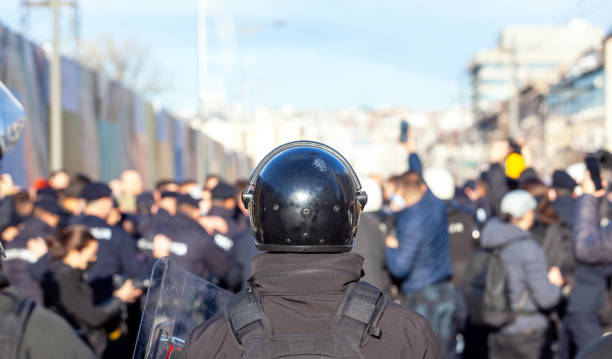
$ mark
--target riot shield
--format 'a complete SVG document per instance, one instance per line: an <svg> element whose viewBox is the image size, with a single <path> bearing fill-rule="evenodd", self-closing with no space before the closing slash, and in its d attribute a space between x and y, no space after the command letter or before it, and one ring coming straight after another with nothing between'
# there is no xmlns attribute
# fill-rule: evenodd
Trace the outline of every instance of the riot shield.
<svg viewBox="0 0 612 359"><path fill-rule="evenodd" d="M0 84L0 158L2 158L17 142L25 124L25 113L23 107L5 86L1 81Z"/></svg>
<svg viewBox="0 0 612 359"><path fill-rule="evenodd" d="M222 309L225 303L232 294L185 270L167 256L157 261L152 272L150 284L142 317L133 359L164 359L171 358L180 351L188 336L194 328L209 319Z"/></svg>

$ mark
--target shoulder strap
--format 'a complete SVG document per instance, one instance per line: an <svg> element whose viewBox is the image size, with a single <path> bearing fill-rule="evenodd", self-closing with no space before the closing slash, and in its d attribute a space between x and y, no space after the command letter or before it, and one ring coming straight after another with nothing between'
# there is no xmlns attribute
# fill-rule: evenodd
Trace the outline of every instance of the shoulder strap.
<svg viewBox="0 0 612 359"><path fill-rule="evenodd" d="M387 305L387 299L379 289L368 283L364 282L357 282L348 289L334 321L334 332L345 335L352 343L358 347L365 345L371 337L381 338L381 330L378 326L378 323Z"/></svg>
<svg viewBox="0 0 612 359"><path fill-rule="evenodd" d="M225 319L231 333L240 348L244 350L247 345L250 338L255 337L265 338L273 335L269 320L268 320L263 311L257 290L251 283L247 282L246 289L231 297L226 306L225 315Z"/></svg>
<svg viewBox="0 0 612 359"><path fill-rule="evenodd" d="M10 297L14 302L9 313L4 313L0 325L0 358L16 358L18 354L22 341L26 326L30 316L34 309L35 305L34 301L28 298L22 299L5 290L3 293Z"/></svg>

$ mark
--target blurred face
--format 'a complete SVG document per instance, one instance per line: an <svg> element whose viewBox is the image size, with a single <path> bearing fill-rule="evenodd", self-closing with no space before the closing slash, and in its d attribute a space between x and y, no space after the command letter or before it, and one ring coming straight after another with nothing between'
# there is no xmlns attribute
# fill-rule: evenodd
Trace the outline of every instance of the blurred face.
<svg viewBox="0 0 612 359"><path fill-rule="evenodd" d="M203 190L202 193L202 198L200 204L200 209L201 213L206 214L209 212L212 206L211 192L208 190Z"/></svg>
<svg viewBox="0 0 612 359"><path fill-rule="evenodd" d="M110 181L109 182L108 184L111 189L111 190L114 195L118 195L121 194L122 189L122 185L120 180L115 179Z"/></svg>
<svg viewBox="0 0 612 359"><path fill-rule="evenodd" d="M63 172L59 172L50 178L48 182L51 187L52 188L56 190L63 189L65 189L68 185L70 181L70 179L67 173Z"/></svg>
<svg viewBox="0 0 612 359"><path fill-rule="evenodd" d="M97 259L98 241L92 240L80 251L73 249L68 253L64 260L69 266L83 270L87 269L90 263L94 263Z"/></svg>
<svg viewBox="0 0 612 359"><path fill-rule="evenodd" d="M143 182L141 177L139 173L135 171L126 171L122 174L121 181L122 194L136 196L142 193L143 189Z"/></svg>
<svg viewBox="0 0 612 359"><path fill-rule="evenodd" d="M121 219L121 213L118 208L114 208L114 206L110 211L109 215L107 219L107 223L112 226L116 225Z"/></svg>
<svg viewBox="0 0 612 359"><path fill-rule="evenodd" d="M528 229L532 228L533 225L535 220L535 211L533 210L526 213L522 220L525 221L525 227Z"/></svg>
<svg viewBox="0 0 612 359"><path fill-rule="evenodd" d="M395 194L397 192L397 188L396 184L390 181L387 181L383 186L383 193L384 199L389 200L393 194Z"/></svg>
<svg viewBox="0 0 612 359"><path fill-rule="evenodd" d="M95 216L99 217L103 219L107 219L113 207L113 203L112 199L108 197L104 197L89 203L85 209L86 214Z"/></svg>
<svg viewBox="0 0 612 359"><path fill-rule="evenodd" d="M94 263L97 259L97 253L99 245L97 241L93 240L95 241L90 241L86 247L81 251L81 255L84 263L84 270L90 263Z"/></svg>
<svg viewBox="0 0 612 359"><path fill-rule="evenodd" d="M78 198L67 197L63 199L62 198L61 203L62 207L73 215L79 215L83 207L83 202L82 200Z"/></svg>
<svg viewBox="0 0 612 359"><path fill-rule="evenodd" d="M212 178L207 179L205 185L205 189L210 190L211 190L219 183L219 179L215 177L210 177Z"/></svg>
<svg viewBox="0 0 612 359"><path fill-rule="evenodd" d="M177 207L177 203L175 198L167 197L159 200L158 205L158 207L163 209L170 213L171 215L175 215L176 213Z"/></svg>

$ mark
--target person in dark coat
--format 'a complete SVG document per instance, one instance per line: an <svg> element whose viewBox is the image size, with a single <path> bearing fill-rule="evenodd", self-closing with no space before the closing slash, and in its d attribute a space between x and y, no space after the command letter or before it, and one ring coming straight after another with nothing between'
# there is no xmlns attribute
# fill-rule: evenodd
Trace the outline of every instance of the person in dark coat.
<svg viewBox="0 0 612 359"><path fill-rule="evenodd" d="M559 302L563 280L559 270L549 272L544 253L537 243L533 240L529 230L533 224L535 216L536 201L526 190L514 190L504 196L500 205L501 213L505 216L504 221L494 218L489 221L482 230L481 246L486 249L501 248L501 257L508 275L509 298L516 315L514 320L497 332L491 334L488 339L489 357L493 359L502 358L541 358L541 353L550 352L546 335L548 324L547 317L539 311L552 308Z"/></svg>
<svg viewBox="0 0 612 359"><path fill-rule="evenodd" d="M576 200L575 207L575 215L573 219L574 229L574 251L578 265L576 269L574 285L568 299L567 313L563 321L565 334L564 347L564 357L568 358L583 350L602 335L603 330L599 315L605 304L606 293L609 289L608 284L612 275L612 251L610 247L612 243L612 224L601 228L598 210L598 199L603 197L607 193L605 189L597 191L588 171L581 184L583 195Z"/></svg>
<svg viewBox="0 0 612 359"><path fill-rule="evenodd" d="M123 303L133 303L141 294L141 290L135 288L130 280L126 281L121 287L113 292L111 297L104 303L96 304L93 291L83 278L87 268L96 261L96 257L99 246L98 242L90 233L86 226L77 225L62 229L57 237L50 237L50 259L49 270L44 281L45 303L69 322L74 329L82 333L82 338L90 345L97 355L102 355L107 346L107 333L104 326L114 320L118 320Z"/></svg>
<svg viewBox="0 0 612 359"><path fill-rule="evenodd" d="M362 181L362 183L364 189L368 195L368 204L364 212L360 217L360 224L354 242L353 253L360 254L364 259L363 269L365 274L362 280L370 283L388 293L391 283L390 278L385 266L385 244L386 234L384 226L376 215L382 208L382 188L375 180L368 178Z"/></svg>
<svg viewBox="0 0 612 359"><path fill-rule="evenodd" d="M552 206L566 224L573 229L574 223L574 217L576 201L574 194L575 189L578 185L572 177L563 170L557 170L553 172L552 181L552 187L555 191L556 198L554 200L551 204Z"/></svg>
<svg viewBox="0 0 612 359"><path fill-rule="evenodd" d="M241 266L235 262L227 252L216 244L213 239L199 223L196 219L199 215L198 201L186 193L177 197L177 210L174 216L167 214L155 216L164 218L152 222L153 225L138 242L139 248L150 256L158 257L162 255L168 255L188 271L229 289L239 288L242 281ZM167 240L167 253L155 254L155 247Z"/></svg>
<svg viewBox="0 0 612 359"><path fill-rule="evenodd" d="M299 141L282 146L264 159L253 176L255 183L243 195L244 206L251 209L251 223L254 228L257 249L266 251L253 259L253 273L245 290L231 298L224 311L191 332L182 354L189 359L250 357L255 359L295 355L326 357L351 357L380 358L439 358L440 352L435 336L426 320L410 310L391 302L378 289L361 281L363 257L350 252L361 209L365 206L367 199L352 168L336 151L322 144L306 141ZM358 292L366 288L370 294L367 298Z"/></svg>
<svg viewBox="0 0 612 359"><path fill-rule="evenodd" d="M399 192L407 206L396 214L397 243L387 243L386 256L386 263L391 275L401 281L401 302L429 320L441 344L446 357L451 357L455 351L455 333L459 320L456 316L459 303L458 294L452 282L447 212L446 204L429 191L420 174L411 170L401 176Z"/></svg>
<svg viewBox="0 0 612 359"><path fill-rule="evenodd" d="M4 264L4 271L11 284L20 291L23 296L31 298L38 304L43 304L43 297L39 282L32 272L32 265L38 262L40 258L46 254L47 248L46 239L55 234L57 226L64 212L58 204L49 200L44 199L36 202L32 217L26 219L22 224L22 229L12 242L7 243L6 248L6 258Z"/></svg>
<svg viewBox="0 0 612 359"><path fill-rule="evenodd" d="M211 210L209 211L208 216L217 216L222 218L228 225L228 233L218 233L230 239L247 228L236 211L237 207L236 198L237 189L233 186L224 182L220 182L211 190L212 204Z"/></svg>
<svg viewBox="0 0 612 359"><path fill-rule="evenodd" d="M19 294L19 291L10 285L3 272L3 260L5 252L0 243L0 316L4 325L8 324L10 316L16 316L17 308L21 307L29 311L15 327L11 327L0 325L0 336L2 344L2 354L7 355L18 354L10 358L21 359L94 359L95 355L75 333L72 327L63 319L56 314L41 306L33 303Z"/></svg>
<svg viewBox="0 0 612 359"><path fill-rule="evenodd" d="M113 276L118 275L129 278L138 279L146 277L150 273L144 273L141 264L137 259L135 243L124 231L117 227L111 227L106 221L113 206L112 194L110 189L106 184L93 182L84 187L80 197L85 201L86 205L81 216L71 218L68 224L73 225L78 224L86 226L99 243L99 248L96 262L87 271L87 280L94 290L95 302L100 303L105 301L111 296L114 289Z"/></svg>

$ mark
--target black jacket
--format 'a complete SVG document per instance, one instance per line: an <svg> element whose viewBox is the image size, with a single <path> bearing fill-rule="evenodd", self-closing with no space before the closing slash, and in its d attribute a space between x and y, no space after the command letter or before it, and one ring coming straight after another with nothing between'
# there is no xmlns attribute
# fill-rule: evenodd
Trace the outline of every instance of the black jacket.
<svg viewBox="0 0 612 359"><path fill-rule="evenodd" d="M28 241L38 237L45 239L49 236L54 234L55 230L44 222L35 217L30 217L23 222L23 228L12 242L7 243L5 247L7 252L6 257L3 261L3 270L12 286L20 290L21 294L36 301L37 304L43 304L42 292L39 284L32 272L31 268L38 260L27 248Z"/></svg>
<svg viewBox="0 0 612 359"><path fill-rule="evenodd" d="M22 333L12 333L16 335L21 335L17 359L92 359L96 356L75 333L73 329L59 316L41 306L36 305L26 323ZM0 317L3 317L15 305L16 301L21 299L16 293L14 288L6 286L8 284L1 278L2 274L0 271Z"/></svg>
<svg viewBox="0 0 612 359"><path fill-rule="evenodd" d="M106 336L104 327L118 319L121 312L122 303L118 298L113 297L103 304L95 305L93 290L83 278L84 271L70 267L59 260L51 260L49 266L50 270L45 277L43 284L46 305L63 317L75 328L94 350L98 354L102 353L106 345Z"/></svg>
<svg viewBox="0 0 612 359"><path fill-rule="evenodd" d="M179 213L175 216L165 215L160 215L161 220L158 225L152 225L147 231L144 237L138 240L138 247L147 256L152 257L152 242L155 235L162 234L168 237L172 242L169 255L180 265L190 272L228 288L235 288L241 285L241 266L233 260L229 254L217 245L211 237L199 223L186 215Z"/></svg>
<svg viewBox="0 0 612 359"><path fill-rule="evenodd" d="M390 277L385 268L385 241L386 235L379 219L373 213L362 213L359 220L360 221L357 233L354 239L354 243L353 252L364 257L365 261L363 266L364 274L363 280L385 291L387 291L391 283Z"/></svg>
<svg viewBox="0 0 612 359"><path fill-rule="evenodd" d="M254 258L252 280L259 289L263 308L272 325L275 335L326 333L330 331L332 320L344 297L347 287L361 278L363 257L350 253L321 254L277 253L263 253ZM362 348L365 358L419 358L432 359L440 357L440 349L434 334L426 320L417 314L394 303L389 303L380 320L379 325L382 331L381 339L372 339ZM195 329L186 343L185 356L189 359L218 358L241 358L242 352L233 339L222 315L218 315L202 326Z"/></svg>

